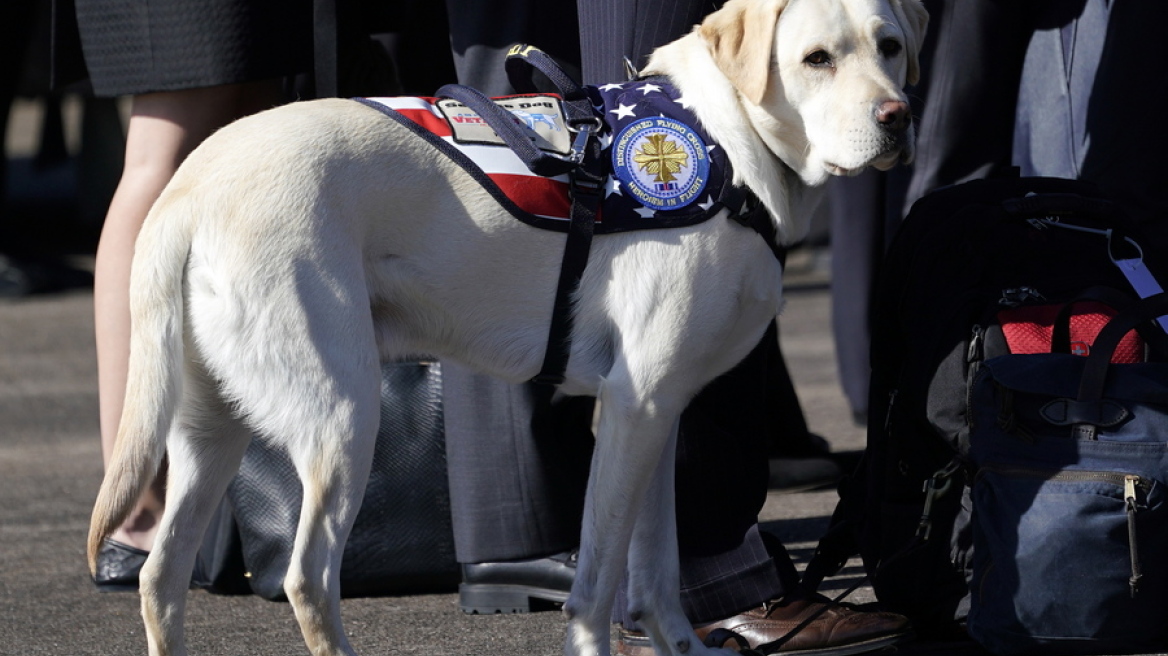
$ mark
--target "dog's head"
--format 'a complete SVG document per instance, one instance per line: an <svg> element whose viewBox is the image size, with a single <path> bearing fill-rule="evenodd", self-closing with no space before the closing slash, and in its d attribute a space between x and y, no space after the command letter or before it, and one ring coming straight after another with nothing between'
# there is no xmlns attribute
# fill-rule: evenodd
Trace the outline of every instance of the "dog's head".
<svg viewBox="0 0 1168 656"><path fill-rule="evenodd" d="M919 75L918 56L928 18L920 0L729 0L721 10L710 15L698 28L716 64L738 92L752 124L769 147L808 184L820 184L830 175L855 175L870 165L884 170L912 158L915 132L903 86L917 82Z"/></svg>

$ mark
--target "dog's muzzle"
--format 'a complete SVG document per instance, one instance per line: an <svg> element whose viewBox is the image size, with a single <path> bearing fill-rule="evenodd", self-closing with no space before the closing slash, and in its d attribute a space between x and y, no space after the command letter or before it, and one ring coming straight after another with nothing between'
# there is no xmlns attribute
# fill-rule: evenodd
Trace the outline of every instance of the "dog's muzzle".
<svg viewBox="0 0 1168 656"><path fill-rule="evenodd" d="M887 170L899 163L908 164L912 162L915 152L915 133L910 105L902 100L889 100L882 103L877 107L875 117L877 122L884 134L885 147L884 151L885 155L877 159L872 166L881 170Z"/></svg>

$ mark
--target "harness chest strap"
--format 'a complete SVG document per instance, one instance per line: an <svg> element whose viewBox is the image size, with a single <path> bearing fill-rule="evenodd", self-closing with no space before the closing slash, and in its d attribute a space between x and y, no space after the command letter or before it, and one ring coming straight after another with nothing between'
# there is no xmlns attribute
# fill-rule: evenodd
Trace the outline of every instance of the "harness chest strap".
<svg viewBox="0 0 1168 656"><path fill-rule="evenodd" d="M541 370L530 382L544 385L557 386L563 384L570 354L573 322L572 297L578 288L588 263L596 216L603 190L604 176L596 171L594 166L585 166L571 173L571 220L559 274L547 345Z"/></svg>

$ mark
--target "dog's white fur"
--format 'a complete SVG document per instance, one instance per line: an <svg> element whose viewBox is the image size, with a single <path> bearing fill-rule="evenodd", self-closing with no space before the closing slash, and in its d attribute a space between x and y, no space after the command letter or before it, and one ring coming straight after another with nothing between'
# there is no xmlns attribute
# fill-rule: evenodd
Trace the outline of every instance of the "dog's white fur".
<svg viewBox="0 0 1168 656"><path fill-rule="evenodd" d="M91 566L99 543L118 525L169 454L166 514L140 581L150 654L183 655L182 614L197 544L254 431L287 446L306 489L285 589L313 654L352 654L339 617L338 572L343 546L364 492L379 415L379 363L385 359L432 353L517 382L533 377L542 362L564 235L525 226L511 217L466 173L402 127L357 102L326 100L285 106L238 122L213 135L188 158L153 209L138 241L131 282L133 327L129 388L116 448L94 510L89 547ZM713 654L698 642L680 608L673 503L673 456L678 415L699 389L744 357L780 308L781 269L759 235L722 217L688 228L597 236L578 296L566 393L598 395L601 411L575 584L565 609L570 618L565 655L606 655L611 603L623 573L629 575L629 604L660 654ZM737 182L753 189L771 213L784 243L803 237L818 186L831 174L854 174L869 165L887 167L911 156L912 126L889 129L876 119L881 107L905 101L901 87L916 77L916 56L927 18L918 0L731 0L690 34L654 53L646 72L668 75L734 164Z"/></svg>

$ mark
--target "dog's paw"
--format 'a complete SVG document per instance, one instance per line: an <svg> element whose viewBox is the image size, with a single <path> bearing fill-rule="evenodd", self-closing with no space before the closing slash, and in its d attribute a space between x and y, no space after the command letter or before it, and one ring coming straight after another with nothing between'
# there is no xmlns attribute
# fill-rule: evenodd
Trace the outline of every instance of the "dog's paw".
<svg viewBox="0 0 1168 656"><path fill-rule="evenodd" d="M600 629L590 628L578 620L571 620L569 624L563 652L564 656L610 656L610 638L607 623Z"/></svg>

